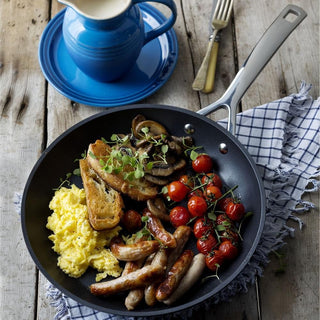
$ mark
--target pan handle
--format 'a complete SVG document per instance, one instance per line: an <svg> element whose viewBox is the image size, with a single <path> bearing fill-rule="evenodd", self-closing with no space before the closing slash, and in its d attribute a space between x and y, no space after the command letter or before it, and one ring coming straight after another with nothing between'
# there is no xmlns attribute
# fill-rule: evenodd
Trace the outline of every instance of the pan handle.
<svg viewBox="0 0 320 320"><path fill-rule="evenodd" d="M303 21L307 14L303 9L295 5L289 5L284 8L280 14L265 32L256 45L236 75L234 79L222 97L215 102L200 110L197 113L205 116L220 108L226 108L229 114L228 121L228 130L235 136L236 116L238 104L249 87L278 49L295 28Z"/></svg>

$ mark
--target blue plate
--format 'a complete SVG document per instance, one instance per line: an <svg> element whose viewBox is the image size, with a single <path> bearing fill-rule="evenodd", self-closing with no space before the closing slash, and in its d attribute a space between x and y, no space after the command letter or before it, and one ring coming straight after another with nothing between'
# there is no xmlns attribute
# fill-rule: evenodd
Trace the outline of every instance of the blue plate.
<svg viewBox="0 0 320 320"><path fill-rule="evenodd" d="M175 67L178 55L178 46L176 36L174 30L172 29L144 46L133 68L129 71L127 75L117 81L109 83L100 82L89 77L80 70L75 64L68 53L66 49L62 35L62 26L65 9L57 14L49 23L43 33L40 41L39 52L39 62L44 75L50 84L60 93L73 101L88 105L103 107L111 107L133 103L143 99L158 90L170 77ZM139 4L147 30L157 27L166 19L161 12L152 6L144 3L145 4Z"/></svg>

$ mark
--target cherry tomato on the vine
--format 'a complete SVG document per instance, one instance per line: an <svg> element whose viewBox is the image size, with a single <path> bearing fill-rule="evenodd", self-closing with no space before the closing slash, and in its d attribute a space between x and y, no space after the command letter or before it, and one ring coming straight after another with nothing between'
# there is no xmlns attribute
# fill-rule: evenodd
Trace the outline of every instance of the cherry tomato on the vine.
<svg viewBox="0 0 320 320"><path fill-rule="evenodd" d="M204 216L204 215L207 210L207 204L205 199L201 197L197 196L192 196L189 200L187 205L188 207L188 209L192 217L196 217L196 216L200 217Z"/></svg>
<svg viewBox="0 0 320 320"><path fill-rule="evenodd" d="M198 239L210 233L210 232L214 232L212 222L208 219L204 217L197 219L194 224L193 230L194 234L194 236Z"/></svg>
<svg viewBox="0 0 320 320"><path fill-rule="evenodd" d="M238 254L238 249L230 240L226 240L222 242L219 247L219 251L223 253L223 255L226 260L232 260L236 258Z"/></svg>
<svg viewBox="0 0 320 320"><path fill-rule="evenodd" d="M213 185L212 186L208 186L205 190L205 196L207 200L212 201L212 202L218 200L221 196L222 198L222 193L220 189L217 187Z"/></svg>
<svg viewBox="0 0 320 320"><path fill-rule="evenodd" d="M238 221L242 219L245 213L245 209L242 203L241 202L237 202L233 201L231 202L229 202L226 208L226 213L229 218L234 221Z"/></svg>
<svg viewBox="0 0 320 320"><path fill-rule="evenodd" d="M197 248L199 252L205 255L212 251L218 243L217 239L215 238L213 234L210 233L202 237L197 240Z"/></svg>
<svg viewBox="0 0 320 320"><path fill-rule="evenodd" d="M222 224L226 225L227 224L231 224L231 222L227 215L223 213L224 214L219 214L216 219L216 221L215 221L217 225L222 225Z"/></svg>
<svg viewBox="0 0 320 320"><path fill-rule="evenodd" d="M231 228L228 227L224 229L226 230L220 232L220 241L224 241L229 240L233 243L239 243L240 239L239 235L236 231Z"/></svg>
<svg viewBox="0 0 320 320"><path fill-rule="evenodd" d="M222 199L219 202L219 207L222 209L220 210L226 211L227 205L231 202L233 202L233 198L229 197L226 197Z"/></svg>
<svg viewBox="0 0 320 320"><path fill-rule="evenodd" d="M216 186L220 189L221 189L223 185L221 180L219 176L215 173L206 173L201 179L201 183L207 185L207 186L212 185Z"/></svg>
<svg viewBox="0 0 320 320"><path fill-rule="evenodd" d="M179 179L179 181L183 183L187 188L192 189L194 188L194 181L187 175L182 175Z"/></svg>
<svg viewBox="0 0 320 320"><path fill-rule="evenodd" d="M178 181L172 181L168 186L168 195L172 201L174 201L178 202L183 200L187 194L189 190L182 182Z"/></svg>
<svg viewBox="0 0 320 320"><path fill-rule="evenodd" d="M190 199L193 195L194 196L204 197L203 193L201 189L196 189L188 193L187 197Z"/></svg>
<svg viewBox="0 0 320 320"><path fill-rule="evenodd" d="M205 154L198 155L196 159L192 161L192 167L195 172L200 173L207 173L211 171L213 166L213 162L209 155Z"/></svg>
<svg viewBox="0 0 320 320"><path fill-rule="evenodd" d="M225 259L222 252L218 250L212 250L214 251L206 255L205 261L206 265L210 270L214 272L223 264Z"/></svg>
<svg viewBox="0 0 320 320"><path fill-rule="evenodd" d="M190 214L187 208L186 208L182 206L177 206L172 209L171 210L169 215L171 224L176 228L182 225L186 225L190 220Z"/></svg>

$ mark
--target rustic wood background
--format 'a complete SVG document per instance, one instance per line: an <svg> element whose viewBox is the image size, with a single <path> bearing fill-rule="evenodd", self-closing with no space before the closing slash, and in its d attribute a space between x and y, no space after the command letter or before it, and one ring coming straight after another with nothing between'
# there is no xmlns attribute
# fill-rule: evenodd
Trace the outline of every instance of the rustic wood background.
<svg viewBox="0 0 320 320"><path fill-rule="evenodd" d="M33 319L44 320L53 319L56 310L48 304L45 293L46 281L36 268L26 248L21 231L19 216L13 203L15 192L21 193L30 171L45 147L70 126L102 109L78 104L57 93L46 81L39 67L37 54L39 39L47 23L62 7L57 1L43 0L1 0L0 6L0 140L2 153L0 169L0 240L1 256L0 319ZM225 91L238 69L262 34L282 9L289 3L299 5L307 11L308 17L293 33L273 58L243 98L241 106L245 110L299 91L301 80L314 84L310 94L316 99L319 95L319 0L313 0L247 0L235 1L232 21L224 32L218 58L216 86L214 93L207 95L193 91L191 85L205 53L209 31L209 23L212 1L206 0L177 0L178 18L174 28L179 42L179 59L172 77L159 91L141 102L173 105L193 110L197 110L216 100ZM305 195L305 199L313 202L318 207L303 216L305 227L302 231L296 230L295 239L288 239L284 252L285 272L278 275L279 260L272 255L262 278L245 294L237 296L229 303L224 303L194 315L193 319L219 319L312 320L319 319L319 193ZM215 116L216 120L225 116L223 112L218 112Z"/></svg>

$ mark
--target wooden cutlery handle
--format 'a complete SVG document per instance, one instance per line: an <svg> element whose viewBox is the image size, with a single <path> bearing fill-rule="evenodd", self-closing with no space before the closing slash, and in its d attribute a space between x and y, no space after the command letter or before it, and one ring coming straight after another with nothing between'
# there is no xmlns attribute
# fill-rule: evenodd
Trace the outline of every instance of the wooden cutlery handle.
<svg viewBox="0 0 320 320"><path fill-rule="evenodd" d="M206 81L204 87L202 91L204 93L210 93L212 92L214 87L215 77L216 68L219 45L219 42L215 41L213 41L213 44L210 57L207 73L206 77Z"/></svg>
<svg viewBox="0 0 320 320"><path fill-rule="evenodd" d="M192 89L199 91L203 90L206 82L208 68L210 60L212 48L213 48L214 40L217 32L215 30L212 36L209 41L207 49L206 54L199 69L195 79L192 85Z"/></svg>

